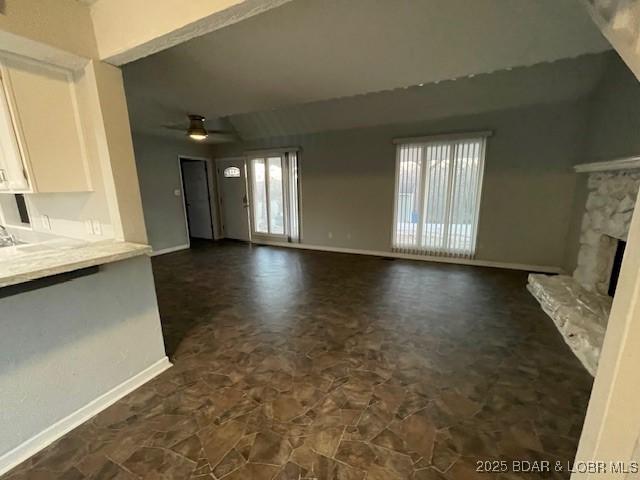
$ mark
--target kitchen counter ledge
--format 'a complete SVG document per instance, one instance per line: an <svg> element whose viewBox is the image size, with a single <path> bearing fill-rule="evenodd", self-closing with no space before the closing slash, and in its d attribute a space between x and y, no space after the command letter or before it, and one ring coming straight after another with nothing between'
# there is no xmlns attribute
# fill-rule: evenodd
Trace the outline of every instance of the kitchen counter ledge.
<svg viewBox="0 0 640 480"><path fill-rule="evenodd" d="M117 241L83 242L76 241L62 242L53 241L15 247L3 247L0 252L4 254L0 256L0 288L27 282L38 279L82 269L119 261L138 256L149 254L152 248L147 245ZM5 249L15 249L12 253Z"/></svg>

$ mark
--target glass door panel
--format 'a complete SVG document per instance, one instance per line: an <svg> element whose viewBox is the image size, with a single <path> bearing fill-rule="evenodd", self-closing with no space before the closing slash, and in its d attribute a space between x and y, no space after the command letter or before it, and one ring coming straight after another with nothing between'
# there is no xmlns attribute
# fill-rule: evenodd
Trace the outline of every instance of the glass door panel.
<svg viewBox="0 0 640 480"><path fill-rule="evenodd" d="M274 240L281 241L299 241L299 228L298 171L297 155L293 152L288 152L281 155L275 154L263 157L253 158L249 161L251 206L252 232L259 237L270 237Z"/></svg>
<svg viewBox="0 0 640 480"><path fill-rule="evenodd" d="M284 212L285 204L284 206L282 164L281 157L271 157L267 159L268 169L268 180L269 202L269 233L281 235L285 234L284 221L285 216Z"/></svg>
<svg viewBox="0 0 640 480"><path fill-rule="evenodd" d="M251 163L252 190L253 194L254 231L260 233L269 233L268 209L267 196L267 188L265 170L265 159L254 159Z"/></svg>

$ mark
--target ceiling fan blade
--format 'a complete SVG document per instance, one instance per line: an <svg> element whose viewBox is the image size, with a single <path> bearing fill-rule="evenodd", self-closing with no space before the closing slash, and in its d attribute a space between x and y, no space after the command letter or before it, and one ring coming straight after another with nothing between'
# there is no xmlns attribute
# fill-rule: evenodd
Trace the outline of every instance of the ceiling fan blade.
<svg viewBox="0 0 640 480"><path fill-rule="evenodd" d="M206 129L206 131L209 136L208 142L218 143L233 142L238 141L240 138L238 134L235 130L211 129ZM188 125L174 124L164 124L162 128L182 133L183 135L187 136L190 130L193 126L192 124ZM202 132L204 118L202 118L198 127ZM193 124L193 119L190 117L196 117L195 115L189 117Z"/></svg>
<svg viewBox="0 0 640 480"><path fill-rule="evenodd" d="M237 134L233 131L229 130L217 130L207 129L207 132L210 134L218 134L229 135L233 135Z"/></svg>

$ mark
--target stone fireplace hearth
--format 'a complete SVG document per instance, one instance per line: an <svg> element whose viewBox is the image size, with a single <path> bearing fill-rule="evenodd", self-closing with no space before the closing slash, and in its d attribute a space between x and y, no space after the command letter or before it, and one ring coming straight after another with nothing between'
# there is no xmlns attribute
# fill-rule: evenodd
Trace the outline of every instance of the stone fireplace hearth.
<svg viewBox="0 0 640 480"><path fill-rule="evenodd" d="M537 274L530 274L528 288L554 322L567 343L590 373L595 375L612 302L612 294L621 260L621 243L626 241L640 183L640 161L636 159L625 160L586 165L575 167L578 172L589 172L588 185L589 190L582 222L577 267L572 276L564 275L553 276ZM631 169L631 160L638 164ZM622 165L630 168L620 169Z"/></svg>

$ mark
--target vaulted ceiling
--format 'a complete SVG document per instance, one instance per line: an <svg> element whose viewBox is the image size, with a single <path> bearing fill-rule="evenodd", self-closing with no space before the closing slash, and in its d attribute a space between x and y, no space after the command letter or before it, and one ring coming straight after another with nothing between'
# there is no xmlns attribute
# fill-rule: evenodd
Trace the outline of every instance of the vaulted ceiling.
<svg viewBox="0 0 640 480"><path fill-rule="evenodd" d="M575 100L589 96L597 87L611 61L621 62L612 51L608 53L584 55L580 57L507 70L458 79L343 98L302 104L271 110L229 116L228 120L244 140L285 136L344 129L433 120L529 106Z"/></svg>
<svg viewBox="0 0 640 480"><path fill-rule="evenodd" d="M295 0L285 5L130 64L124 67L125 83L133 130L161 134L163 124L180 122L186 113L199 113L211 118L289 108L297 105L412 86L559 60L610 49L578 0L349 0Z"/></svg>

